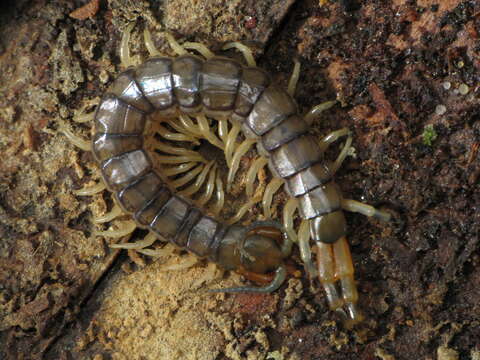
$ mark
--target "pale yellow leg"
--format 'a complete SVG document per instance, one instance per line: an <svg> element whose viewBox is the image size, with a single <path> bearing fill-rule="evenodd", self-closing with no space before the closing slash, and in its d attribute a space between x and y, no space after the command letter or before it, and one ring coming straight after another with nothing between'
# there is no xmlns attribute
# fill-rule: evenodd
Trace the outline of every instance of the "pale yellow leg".
<svg viewBox="0 0 480 360"><path fill-rule="evenodd" d="M74 194L80 196L91 196L101 192L105 190L106 188L105 184L103 182L99 182L99 183L93 186L84 188L77 190L73 191Z"/></svg>
<svg viewBox="0 0 480 360"><path fill-rule="evenodd" d="M215 186L215 182L217 170L217 166L215 166L210 170L208 179L205 187L205 191L203 195L198 198L197 203L200 207L204 206L210 199L212 197Z"/></svg>
<svg viewBox="0 0 480 360"><path fill-rule="evenodd" d="M208 49L204 44L197 42L186 42L182 44L183 48L188 49L195 50L207 59L209 59L215 56L215 54Z"/></svg>
<svg viewBox="0 0 480 360"><path fill-rule="evenodd" d="M203 168L201 172L197 177L196 181L191 185L185 189L179 192L180 195L186 196L190 196L198 192L205 181L208 174L210 170L213 166L214 165L214 161L212 160Z"/></svg>
<svg viewBox="0 0 480 360"><path fill-rule="evenodd" d="M212 208L211 210L215 216L218 216L223 208L225 200L225 193L223 187L223 182L221 178L219 173L217 173L216 182L215 181L216 187L216 200L215 204Z"/></svg>
<svg viewBox="0 0 480 360"><path fill-rule="evenodd" d="M274 179L270 181L265 190L262 201L262 204L265 218L270 220L272 216L271 211L271 206L274 194L277 192L284 183L284 180L279 178L274 178Z"/></svg>
<svg viewBox="0 0 480 360"><path fill-rule="evenodd" d="M248 197L249 197L253 196L254 192L254 184L258 174L261 169L265 167L268 163L268 159L264 157L258 157L252 164L249 169L246 176L246 193Z"/></svg>
<svg viewBox="0 0 480 360"><path fill-rule="evenodd" d="M249 139L245 139L238 147L232 158L231 164L227 178L227 189L230 190L233 183L234 178L238 170L240 163L241 157L244 156L255 142L255 140Z"/></svg>
<svg viewBox="0 0 480 360"><path fill-rule="evenodd" d="M326 293L327 299L331 310L335 310L339 308L343 305L343 301L339 294L338 290L335 284L336 280L335 265L335 260L333 252L333 245L319 242L317 244L317 261L318 273L320 281Z"/></svg>
<svg viewBox="0 0 480 360"><path fill-rule="evenodd" d="M315 119L319 118L322 112L332 107L336 104L337 100L332 100L334 101L328 101L315 106L311 109L305 114L304 119L307 123L307 124L311 125Z"/></svg>
<svg viewBox="0 0 480 360"><path fill-rule="evenodd" d="M347 325L350 326L363 320L363 316L357 308L356 304L358 300L358 293L354 278L354 269L349 247L348 243L345 237L343 237L333 244L333 250L335 261L335 278L340 281L342 292L342 297L346 307L348 316Z"/></svg>
<svg viewBox="0 0 480 360"><path fill-rule="evenodd" d="M170 46L177 54L178 55L183 55L187 54L187 52L176 40L173 36L173 35L167 32L164 32L164 35L168 42Z"/></svg>
<svg viewBox="0 0 480 360"><path fill-rule="evenodd" d="M289 95L294 96L295 91L297 86L300 74L300 63L298 59L294 59L294 66L291 77L290 78L287 91Z"/></svg>
<svg viewBox="0 0 480 360"><path fill-rule="evenodd" d="M155 56L159 56L162 55L157 49L153 42L151 35L151 33L148 28L145 28L143 33L144 35L144 41L148 51L151 57Z"/></svg>
<svg viewBox="0 0 480 360"><path fill-rule="evenodd" d="M285 231L288 237L294 242L298 242L298 238L296 233L294 229L294 225L293 216L298 206L298 200L292 197L288 200L283 209L283 223Z"/></svg>
<svg viewBox="0 0 480 360"><path fill-rule="evenodd" d="M181 187L189 182L193 179L200 173L201 173L204 167L204 165L203 164L199 164L193 169L184 175L176 179L171 182L171 186L176 189L177 188Z"/></svg>
<svg viewBox="0 0 480 360"><path fill-rule="evenodd" d="M320 148L323 153L330 145L341 137L348 136L346 141L340 153L335 161L331 165L329 168L332 177L340 167L343 162L347 156L352 142L352 138L350 130L347 128L343 128L333 132L325 136L319 143Z"/></svg>
<svg viewBox="0 0 480 360"><path fill-rule="evenodd" d="M125 69L129 67L134 65L134 63L132 58L130 54L129 45L132 30L135 25L135 23L130 23L126 28L124 32L123 33L120 46L120 54L121 66Z"/></svg>
<svg viewBox="0 0 480 360"><path fill-rule="evenodd" d="M133 221L125 221L127 222L123 222L121 227L116 230L96 231L95 230L94 235L99 236L107 237L116 238L122 237L130 234L135 230L136 226L135 222Z"/></svg>
<svg viewBox="0 0 480 360"><path fill-rule="evenodd" d="M98 223L99 224L108 222L113 220L119 216L123 214L123 213L120 207L116 204L115 204L111 211L99 217L95 217L93 220L94 223Z"/></svg>
<svg viewBox="0 0 480 360"><path fill-rule="evenodd" d="M184 173L188 171L192 168L196 166L198 164L195 162L190 162L186 163L182 163L182 164L166 168L162 168L162 171L165 176L173 176Z"/></svg>
<svg viewBox="0 0 480 360"><path fill-rule="evenodd" d="M159 240L156 235L151 232L149 232L145 238L141 240L131 243L115 244L111 244L110 246L111 248L130 249L137 249L137 250L146 248L146 247L150 246L157 240Z"/></svg>
<svg viewBox="0 0 480 360"><path fill-rule="evenodd" d="M227 219L227 224L233 224L238 222L246 213L249 209L253 207L256 203L260 202L262 198L260 197L254 197L256 198L249 199L237 212L233 217L228 220Z"/></svg>
<svg viewBox="0 0 480 360"><path fill-rule="evenodd" d="M372 217L372 216L382 221L386 222L390 220L391 216L390 214L384 211L379 210L370 205L363 203L357 201L352 199L342 199L341 205L343 209L351 212L355 212L360 213L366 216Z"/></svg>
<svg viewBox="0 0 480 360"><path fill-rule="evenodd" d="M84 151L91 151L91 142L83 139L78 136L74 134L67 128L63 125L59 125L59 132L63 133L70 142L79 148Z"/></svg>
<svg viewBox="0 0 480 360"><path fill-rule="evenodd" d="M306 272L310 279L314 279L317 275L317 270L316 270L312 260L310 240L310 222L304 219L301 223L298 235L298 244L301 258L304 264Z"/></svg>
<svg viewBox="0 0 480 360"><path fill-rule="evenodd" d="M243 44L239 42L229 42L222 47L222 50L226 50L228 49L235 48L240 51L243 55L249 67L256 67L256 62L253 56L253 54L250 48Z"/></svg>

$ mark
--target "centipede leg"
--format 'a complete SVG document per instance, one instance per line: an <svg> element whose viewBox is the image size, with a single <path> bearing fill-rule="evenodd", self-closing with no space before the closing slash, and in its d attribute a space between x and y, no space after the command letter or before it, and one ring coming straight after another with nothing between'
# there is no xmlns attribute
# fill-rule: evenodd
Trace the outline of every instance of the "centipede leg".
<svg viewBox="0 0 480 360"><path fill-rule="evenodd" d="M150 57L162 55L161 54L158 50L154 44L153 39L152 41L151 33L147 27L146 26L143 33L144 35L144 40L145 46L146 46L150 56L152 56Z"/></svg>
<svg viewBox="0 0 480 360"><path fill-rule="evenodd" d="M305 114L304 119L307 123L307 124L311 125L315 119L319 118L322 112L332 107L336 104L337 100L331 100L333 101L328 101L317 105L313 107Z"/></svg>
<svg viewBox="0 0 480 360"><path fill-rule="evenodd" d="M227 50L233 48L234 48L240 51L244 57L246 62L248 66L252 67L256 67L256 62L254 58L253 54L250 48L243 44L239 42L229 42L222 47L222 50Z"/></svg>
<svg viewBox="0 0 480 360"><path fill-rule="evenodd" d="M237 171L239 167L241 158L250 148L255 142L256 141L249 139L245 139L237 149L233 155L232 158L231 164L227 178L227 189L230 190Z"/></svg>
<svg viewBox="0 0 480 360"><path fill-rule="evenodd" d="M391 215L384 211L379 210L370 205L351 199L342 199L341 205L343 209L347 211L360 213L366 216L378 218L376 219L386 222L390 221Z"/></svg>
<svg viewBox="0 0 480 360"><path fill-rule="evenodd" d="M358 300L358 293L354 278L354 271L353 264L348 243L345 237L342 237L332 245L335 262L335 278L339 280L342 292L342 297L346 307L348 318L345 325L350 326L356 323L360 322L364 317L358 309L356 304Z"/></svg>
<svg viewBox="0 0 480 360"><path fill-rule="evenodd" d="M294 67L288 85L287 92L292 96L294 95L298 82L300 74L300 63L298 59L294 59Z"/></svg>
<svg viewBox="0 0 480 360"><path fill-rule="evenodd" d="M73 191L74 194L80 196L91 196L101 192L105 190L106 188L105 184L102 182L100 182L95 185L90 187L86 187L78 190Z"/></svg>
<svg viewBox="0 0 480 360"><path fill-rule="evenodd" d="M176 55L182 55L187 54L187 52L185 48L178 43L171 33L167 32L165 32L164 35L168 42L170 47L178 54Z"/></svg>
<svg viewBox="0 0 480 360"><path fill-rule="evenodd" d="M331 310L337 310L343 305L343 301L335 284L336 280L335 265L335 260L333 250L333 245L319 242L317 244L317 261L318 273L320 281L325 291L327 298L328 303Z"/></svg>
<svg viewBox="0 0 480 360"><path fill-rule="evenodd" d="M258 157L252 164L249 169L247 173L246 180L246 193L248 197L252 197L254 193L254 184L259 172L268 164L268 159L264 157Z"/></svg>
<svg viewBox="0 0 480 360"><path fill-rule="evenodd" d="M135 24L136 23L132 23L128 25L123 33L120 46L120 50L119 53L122 67L126 69L127 68L134 65L133 60L130 53L129 46L130 39L131 35L131 32Z"/></svg>
<svg viewBox="0 0 480 360"><path fill-rule="evenodd" d="M271 206L274 194L277 192L284 183L283 179L280 179L276 178L272 180L271 180L267 186L264 193L262 201L262 205L264 213L264 215L266 219L270 219L272 216L272 210Z"/></svg>
<svg viewBox="0 0 480 360"><path fill-rule="evenodd" d="M189 49L197 51L199 53L207 59L209 59L215 56L215 55L208 47L201 43L197 42L186 42L181 45L186 49Z"/></svg>
<svg viewBox="0 0 480 360"><path fill-rule="evenodd" d="M91 144L89 141L85 140L78 136L74 134L71 130L67 129L63 124L59 128L59 132L63 133L68 140L73 144L79 148L84 151L90 151L91 149Z"/></svg>
<svg viewBox="0 0 480 360"><path fill-rule="evenodd" d="M352 141L351 131L347 128L343 128L333 132L327 135L320 141L319 145L322 151L326 151L327 147L340 138L344 136L348 136L346 141L340 153L335 161L329 167L332 177L340 167L347 156L349 152Z"/></svg>
<svg viewBox="0 0 480 360"><path fill-rule="evenodd" d="M86 114L84 113L82 113L73 117L73 121L77 122L78 123L89 123L93 121L95 112L91 112Z"/></svg>
<svg viewBox="0 0 480 360"><path fill-rule="evenodd" d="M312 260L310 242L310 225L308 220L302 220L299 231L298 236L298 242L300 253L301 258L304 264L306 272L310 279L314 279L318 275Z"/></svg>

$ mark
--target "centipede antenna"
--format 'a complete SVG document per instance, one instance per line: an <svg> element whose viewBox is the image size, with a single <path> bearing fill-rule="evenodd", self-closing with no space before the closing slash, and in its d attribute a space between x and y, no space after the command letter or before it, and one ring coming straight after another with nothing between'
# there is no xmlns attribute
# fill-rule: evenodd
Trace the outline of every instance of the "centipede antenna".
<svg viewBox="0 0 480 360"><path fill-rule="evenodd" d="M243 293L241 292L250 293L270 293L276 291L282 284L285 280L287 275L287 271L286 267L283 263L275 272L275 276L271 283L263 287L236 287L220 289L211 289L206 291L209 293Z"/></svg>

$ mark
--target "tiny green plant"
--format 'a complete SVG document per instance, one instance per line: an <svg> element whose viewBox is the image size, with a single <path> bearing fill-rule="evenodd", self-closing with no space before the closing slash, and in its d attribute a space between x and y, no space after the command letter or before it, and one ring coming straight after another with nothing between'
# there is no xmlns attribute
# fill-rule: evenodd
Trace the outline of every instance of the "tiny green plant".
<svg viewBox="0 0 480 360"><path fill-rule="evenodd" d="M438 137L436 136L438 136L432 124L431 124L424 126L424 130L422 135L423 139L423 143L428 146L432 146L433 141Z"/></svg>

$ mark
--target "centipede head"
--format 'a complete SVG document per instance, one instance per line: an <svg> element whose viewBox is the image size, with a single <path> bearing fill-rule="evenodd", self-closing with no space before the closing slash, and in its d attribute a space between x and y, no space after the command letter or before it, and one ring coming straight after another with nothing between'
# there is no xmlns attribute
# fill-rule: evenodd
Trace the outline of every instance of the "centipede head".
<svg viewBox="0 0 480 360"><path fill-rule="evenodd" d="M243 269L250 272L264 274L275 270L282 264L285 257L280 243L283 236L280 226L269 222L256 222L247 228L238 226L232 226L223 240L219 250L219 256L218 261L220 265L229 270L238 269Z"/></svg>

